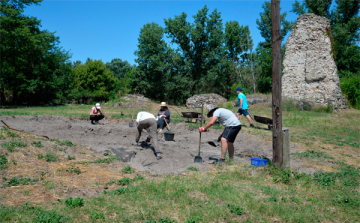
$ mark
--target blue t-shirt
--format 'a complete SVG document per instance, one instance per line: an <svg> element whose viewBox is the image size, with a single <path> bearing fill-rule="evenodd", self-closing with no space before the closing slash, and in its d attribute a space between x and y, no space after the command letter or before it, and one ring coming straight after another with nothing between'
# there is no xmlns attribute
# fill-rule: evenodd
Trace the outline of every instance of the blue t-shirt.
<svg viewBox="0 0 360 223"><path fill-rule="evenodd" d="M240 107L240 98L242 98L243 99L242 108L243 109L245 110L248 109L248 104L246 98L246 97L243 93L239 93L241 94L238 94L238 102Z"/></svg>
<svg viewBox="0 0 360 223"><path fill-rule="evenodd" d="M241 124L237 117L236 116L233 112L227 109L222 108L217 108L213 114L213 117L218 117L219 121L222 125L226 127L233 126L237 126Z"/></svg>

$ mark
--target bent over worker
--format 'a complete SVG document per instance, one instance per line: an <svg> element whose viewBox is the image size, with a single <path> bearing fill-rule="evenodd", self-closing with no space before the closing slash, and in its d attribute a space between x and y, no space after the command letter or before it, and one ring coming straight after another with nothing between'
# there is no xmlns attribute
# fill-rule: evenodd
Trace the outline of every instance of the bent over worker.
<svg viewBox="0 0 360 223"><path fill-rule="evenodd" d="M232 111L231 111L227 109L215 107L210 107L208 110L207 116L208 118L212 117L212 118L205 127L201 127L199 128L199 132L205 132L214 124L217 119L219 119L219 121L225 128L223 132L220 136L221 144L221 159L217 162L223 162L225 161L225 157L226 151L228 151L230 160L231 159L233 159L234 155L234 146L233 144L238 134L241 129L241 124L239 120Z"/></svg>
<svg viewBox="0 0 360 223"><path fill-rule="evenodd" d="M142 130L145 129L149 134L149 135L148 139L152 138L152 143L155 150L155 154L158 160L162 158L162 150L159 146L158 143L157 122L154 115L150 113L142 111L137 114L137 120L136 118L137 125L137 129L135 143L138 147L139 140L141 136Z"/></svg>

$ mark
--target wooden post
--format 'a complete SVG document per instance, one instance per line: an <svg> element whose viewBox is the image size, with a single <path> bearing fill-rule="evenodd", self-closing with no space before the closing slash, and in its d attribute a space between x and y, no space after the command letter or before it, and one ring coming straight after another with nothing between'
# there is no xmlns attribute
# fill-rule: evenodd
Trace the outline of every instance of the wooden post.
<svg viewBox="0 0 360 223"><path fill-rule="evenodd" d="M283 143L283 167L285 168L289 168L290 166L290 142L289 129L287 128L282 128L283 133L282 137Z"/></svg>
<svg viewBox="0 0 360 223"><path fill-rule="evenodd" d="M271 8L272 30L272 92L272 106L273 128L273 161L277 167L282 167L283 163L283 154L282 123L282 100L281 93L282 89L281 82L281 35L280 12L280 0L271 0Z"/></svg>

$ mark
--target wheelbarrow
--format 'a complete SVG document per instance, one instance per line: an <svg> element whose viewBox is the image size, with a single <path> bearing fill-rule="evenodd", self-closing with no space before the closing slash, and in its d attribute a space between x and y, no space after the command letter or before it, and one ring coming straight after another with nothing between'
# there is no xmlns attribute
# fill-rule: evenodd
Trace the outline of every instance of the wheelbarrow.
<svg viewBox="0 0 360 223"><path fill-rule="evenodd" d="M264 117L253 115L251 111L249 109L247 110L252 119L259 123L266 124L268 125L268 129L271 130L272 130L272 128L273 120L270 118Z"/></svg>
<svg viewBox="0 0 360 223"><path fill-rule="evenodd" d="M173 107L168 107L174 109L181 117L189 119L186 121L191 122L190 120L196 119L195 120L197 121L195 122L200 122L201 124L201 113L197 112L181 112L181 114ZM203 120L204 124L206 122L204 116Z"/></svg>

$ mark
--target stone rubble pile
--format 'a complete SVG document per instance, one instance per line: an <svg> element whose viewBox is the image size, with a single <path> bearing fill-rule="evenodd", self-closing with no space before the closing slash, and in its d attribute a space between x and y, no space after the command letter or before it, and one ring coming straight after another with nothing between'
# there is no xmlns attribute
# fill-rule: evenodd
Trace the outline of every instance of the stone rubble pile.
<svg viewBox="0 0 360 223"><path fill-rule="evenodd" d="M318 16L312 13L302 15L297 19L296 24L291 33L286 43L285 57L283 63L282 92L282 96L292 98L301 101L306 101L312 103L313 105L332 106L334 110L346 109L348 106L346 101L342 94L340 87L340 80L337 71L336 63L335 63L331 46L331 40L329 35L330 31L330 23L328 19L324 17Z"/></svg>
<svg viewBox="0 0 360 223"><path fill-rule="evenodd" d="M222 103L227 102L227 99L217 94L213 93L209 94L203 94L195 95L187 99L186 104L187 108L194 109L201 109L202 104L204 104L204 109L208 109L210 107L218 106Z"/></svg>

